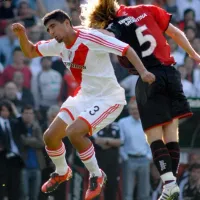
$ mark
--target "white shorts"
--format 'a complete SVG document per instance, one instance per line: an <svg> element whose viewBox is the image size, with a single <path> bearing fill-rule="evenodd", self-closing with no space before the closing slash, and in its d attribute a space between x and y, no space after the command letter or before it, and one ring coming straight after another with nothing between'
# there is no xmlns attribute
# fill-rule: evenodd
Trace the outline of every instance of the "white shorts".
<svg viewBox="0 0 200 200"><path fill-rule="evenodd" d="M120 114L123 109L124 105L120 104L111 104L111 101L107 102L106 100L101 100L95 99L93 102L95 103L90 103L92 102L87 100L87 101L84 100L79 98L73 97L69 97L62 105L59 113L58 116L68 125L72 124L72 122L78 118L79 118L85 121L88 125L90 129L90 131L89 135L91 135L99 131L114 121Z"/></svg>

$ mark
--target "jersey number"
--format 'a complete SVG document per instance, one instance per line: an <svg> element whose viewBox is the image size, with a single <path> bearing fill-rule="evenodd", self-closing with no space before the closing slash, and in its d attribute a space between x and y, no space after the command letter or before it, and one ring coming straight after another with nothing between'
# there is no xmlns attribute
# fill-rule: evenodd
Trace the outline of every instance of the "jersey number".
<svg viewBox="0 0 200 200"><path fill-rule="evenodd" d="M137 28L136 31L136 35L140 44L141 47L145 42L150 42L150 47L146 50L142 51L142 57L145 57L151 55L154 51L154 50L156 47L157 43L155 39L152 35L148 34L144 35L143 34L144 31L148 29L147 28L146 25L144 25L142 26Z"/></svg>
<svg viewBox="0 0 200 200"><path fill-rule="evenodd" d="M94 106L94 109L91 111L89 111L90 116L91 115L95 115L96 112L99 111L99 107L98 106Z"/></svg>

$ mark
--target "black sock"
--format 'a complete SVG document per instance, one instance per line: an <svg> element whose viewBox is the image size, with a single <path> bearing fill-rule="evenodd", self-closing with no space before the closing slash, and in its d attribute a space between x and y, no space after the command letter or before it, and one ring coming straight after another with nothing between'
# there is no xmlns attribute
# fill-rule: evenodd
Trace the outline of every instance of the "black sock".
<svg viewBox="0 0 200 200"><path fill-rule="evenodd" d="M162 175L168 172L172 172L172 167L171 158L167 148L166 147L162 140L158 140L153 142L152 141L151 145L150 145L153 157L154 163L156 166L160 174L161 175Z"/></svg>
<svg viewBox="0 0 200 200"><path fill-rule="evenodd" d="M180 148L178 142L170 142L166 144L166 146L171 157L172 165L172 171L174 176L176 177L178 172L179 163L180 157Z"/></svg>

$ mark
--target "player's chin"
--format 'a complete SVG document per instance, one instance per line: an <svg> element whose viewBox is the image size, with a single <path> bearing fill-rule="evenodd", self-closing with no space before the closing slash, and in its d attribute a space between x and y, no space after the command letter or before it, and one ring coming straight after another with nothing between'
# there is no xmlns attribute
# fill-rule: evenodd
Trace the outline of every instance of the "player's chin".
<svg viewBox="0 0 200 200"><path fill-rule="evenodd" d="M57 39L55 40L59 43L62 43L64 41L61 39Z"/></svg>

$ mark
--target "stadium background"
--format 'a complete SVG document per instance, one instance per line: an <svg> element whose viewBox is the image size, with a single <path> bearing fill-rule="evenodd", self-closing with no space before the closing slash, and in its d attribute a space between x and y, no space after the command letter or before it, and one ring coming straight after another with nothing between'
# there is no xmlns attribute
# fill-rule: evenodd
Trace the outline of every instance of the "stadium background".
<svg viewBox="0 0 200 200"><path fill-rule="evenodd" d="M60 60L56 58L44 59L36 58L31 60L26 58L23 58L17 48L19 44L11 30L10 24L17 22L24 24L27 29L27 33L31 41L36 42L44 39L48 41L49 37L42 25L41 18L46 12L59 8L67 11L72 18L73 26L80 25L79 15L80 11L79 5L85 1L73 0L13 0L11 1L0 2L0 96L0 100L9 99L20 113L23 106L27 104L31 104L35 111L35 120L43 131L47 124L47 112L50 107L56 108L56 105L61 105L64 100L76 90L77 84ZM190 165L196 163L200 164L200 70L200 66L188 57L183 50L176 45L172 39L167 38L172 50L172 54L175 58L177 62L176 67L180 72L182 76L182 81L184 90L194 113L192 118L180 122L180 138L181 154L180 177L185 173ZM143 3L161 6L169 12L173 14L172 23L184 31L195 50L200 53L200 0L142 0L138 1L130 0L120 0L119 4L132 5ZM69 200L78 199L83 200L84 189L87 185L87 174L75 154L71 148L66 148L68 149L67 157L74 169L74 177L70 184L65 184L53 195L49 196L40 194L39 199L65 199ZM111 56L112 61L116 74L118 80L126 90L127 100L134 96L134 89L135 77L129 75L126 70L120 67L115 56ZM45 169L41 169L43 175L52 170L47 158L47 164ZM122 199L121 182L119 181L118 195L117 199ZM120 117L121 118L128 115L126 107ZM47 77L48 81L44 83L41 77ZM200 173L199 175L199 185L200 183ZM68 141L65 142L69 146ZM195 197L190 198L195 200ZM43 152L46 158L44 150Z"/></svg>

